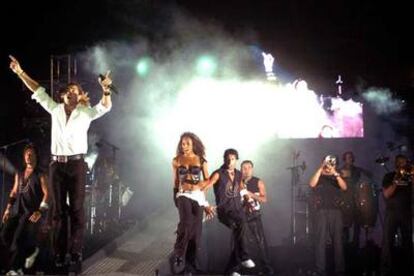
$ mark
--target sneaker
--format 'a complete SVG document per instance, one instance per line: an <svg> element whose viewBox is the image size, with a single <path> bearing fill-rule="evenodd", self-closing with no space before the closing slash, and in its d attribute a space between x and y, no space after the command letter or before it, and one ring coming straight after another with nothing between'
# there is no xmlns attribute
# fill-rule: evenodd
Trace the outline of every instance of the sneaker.
<svg viewBox="0 0 414 276"><path fill-rule="evenodd" d="M40 248L36 247L34 252L28 257L25 259L25 263L24 267L27 269L31 268L36 260L36 258L39 253L39 249Z"/></svg>
<svg viewBox="0 0 414 276"><path fill-rule="evenodd" d="M241 276L241 274L237 272L233 272L229 275L234 276Z"/></svg>
<svg viewBox="0 0 414 276"><path fill-rule="evenodd" d="M182 257L174 256L171 260L171 264L170 262L171 268L171 272L174 274L179 274L183 272L185 268L185 261Z"/></svg>
<svg viewBox="0 0 414 276"><path fill-rule="evenodd" d="M246 268L253 268L255 267L255 263L250 259L248 259L246 260L241 262L242 266Z"/></svg>
<svg viewBox="0 0 414 276"><path fill-rule="evenodd" d="M24 275L24 273L22 269L17 269L19 270L14 271L16 270L11 270L4 275L10 276L23 275Z"/></svg>

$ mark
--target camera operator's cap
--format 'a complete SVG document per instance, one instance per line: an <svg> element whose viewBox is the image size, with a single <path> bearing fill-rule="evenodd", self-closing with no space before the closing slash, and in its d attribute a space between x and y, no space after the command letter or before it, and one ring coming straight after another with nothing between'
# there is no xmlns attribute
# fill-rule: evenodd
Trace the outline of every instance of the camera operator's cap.
<svg viewBox="0 0 414 276"><path fill-rule="evenodd" d="M333 166L334 164L335 166L337 162L336 157L337 156L331 155L327 155L324 160L324 162Z"/></svg>

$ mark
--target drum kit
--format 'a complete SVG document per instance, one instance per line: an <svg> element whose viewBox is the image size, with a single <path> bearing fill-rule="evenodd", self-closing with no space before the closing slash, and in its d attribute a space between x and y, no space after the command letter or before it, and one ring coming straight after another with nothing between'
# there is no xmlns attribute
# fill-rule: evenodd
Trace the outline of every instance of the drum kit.
<svg viewBox="0 0 414 276"><path fill-rule="evenodd" d="M88 176L86 188L85 199L86 229L88 234L93 235L102 234L113 227L116 227L120 222L122 210L122 198L124 191L128 189L123 184L115 170L113 162L107 159L103 159L95 165L93 169L88 172Z"/></svg>

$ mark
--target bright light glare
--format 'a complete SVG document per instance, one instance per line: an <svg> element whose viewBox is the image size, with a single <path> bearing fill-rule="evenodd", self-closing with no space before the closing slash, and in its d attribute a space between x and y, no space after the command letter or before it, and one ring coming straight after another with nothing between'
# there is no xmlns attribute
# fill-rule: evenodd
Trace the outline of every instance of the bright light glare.
<svg viewBox="0 0 414 276"><path fill-rule="evenodd" d="M246 82L235 80L220 81L216 80L199 78L192 81L179 92L177 98L169 108L165 109L162 115L157 118L155 125L156 135L160 140L162 147L168 151L175 148L180 134L185 131L192 131L201 137L206 146L212 145L218 147L218 150L209 148L209 152L214 151L217 156L227 147L233 147L246 153L253 152L263 143L272 138L314 138L319 137L323 126L328 125L339 124L322 107L316 94L303 85L298 89L292 84L280 86L263 82ZM359 103L348 102L345 110L338 111L342 117L347 117L351 113L361 115L362 109ZM357 126L362 128L362 124Z"/></svg>
<svg viewBox="0 0 414 276"><path fill-rule="evenodd" d="M136 66L136 70L137 72L140 77L144 77L147 76L150 70L151 63L151 59L147 57L144 57L139 60Z"/></svg>
<svg viewBox="0 0 414 276"><path fill-rule="evenodd" d="M203 55L205 56L201 56L197 61L197 71L200 76L211 76L215 73L217 66L216 62L214 58L214 57L207 55Z"/></svg>

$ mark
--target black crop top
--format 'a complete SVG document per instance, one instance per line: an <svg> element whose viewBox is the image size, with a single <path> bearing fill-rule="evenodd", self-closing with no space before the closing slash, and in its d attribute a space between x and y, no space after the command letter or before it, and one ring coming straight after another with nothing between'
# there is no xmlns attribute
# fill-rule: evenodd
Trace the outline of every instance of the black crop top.
<svg viewBox="0 0 414 276"><path fill-rule="evenodd" d="M201 172L202 170L200 166L189 166L189 168L186 167L182 165L177 168L178 175L181 183L185 183L184 182L191 184L197 184L201 179ZM191 179L187 179L188 174L189 175L191 176Z"/></svg>

